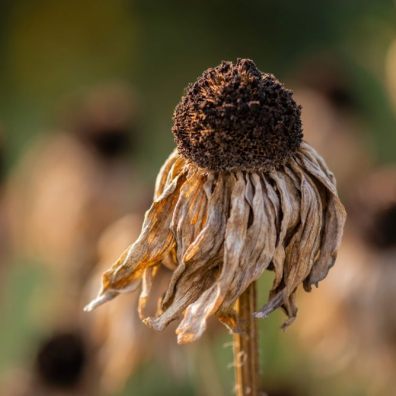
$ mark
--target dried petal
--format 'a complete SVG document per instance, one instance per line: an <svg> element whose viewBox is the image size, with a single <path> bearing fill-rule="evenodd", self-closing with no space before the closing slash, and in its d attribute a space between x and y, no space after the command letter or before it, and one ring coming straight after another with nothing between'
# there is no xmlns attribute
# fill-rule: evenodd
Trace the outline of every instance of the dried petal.
<svg viewBox="0 0 396 396"><path fill-rule="evenodd" d="M166 295L162 304L167 304L171 299L174 292L174 288L181 276L189 276L194 272L200 270L203 266L210 267L210 263L214 261L218 254L220 248L223 243L226 221L227 206L224 204L225 200L225 185L223 176L220 175L214 186L214 191L210 192L214 181L211 177L204 185L208 201L208 206L207 221L194 241L190 242L190 245L183 252L179 265L174 272ZM188 271L185 270L188 263Z"/></svg>
<svg viewBox="0 0 396 396"><path fill-rule="evenodd" d="M316 285L327 276L328 271L334 264L341 241L346 218L346 213L344 208L338 197L335 184L335 180L333 174L327 170L323 160L311 147L305 144L299 156L299 161L303 166L306 172L313 176L316 180L318 184L322 184L325 188L326 192L325 197L326 201L324 207L324 225L319 257L314 266L309 278L305 284L306 289L309 290L312 284Z"/></svg>
<svg viewBox="0 0 396 396"><path fill-rule="evenodd" d="M234 275L240 261L244 246L244 241L246 237L249 212L249 207L245 198L244 200L246 183L241 172L236 172L236 181L231 196L231 205L230 214L226 228L224 247L224 257L221 271L215 283L200 296L195 303L191 304L186 310L184 318L177 329L178 339L179 343L191 342L201 336L206 327L207 318L219 309L228 291Z"/></svg>
<svg viewBox="0 0 396 396"><path fill-rule="evenodd" d="M273 263L275 272L275 277L272 288L272 295L274 293L280 284L283 278L283 268L286 255L285 250L286 246L285 239L288 234L296 225L300 218L300 202L299 192L296 188L292 179L282 172L272 172L270 176L275 183L280 197L280 207L277 212L281 212L277 215L282 218L280 228L278 232L278 239L273 259Z"/></svg>
<svg viewBox="0 0 396 396"><path fill-rule="evenodd" d="M273 296L267 305L263 308L263 312L268 316L268 305L271 305L275 310L279 305L274 304L273 299L276 298L277 303L283 305L290 319L292 319L296 316L297 310L293 301L293 296L297 288L309 274L313 265L314 259L318 249L321 224L321 206L320 197L312 182L304 174L297 164L292 164L292 168L296 176L300 178L301 207L300 212L300 223L290 240L286 248L286 254L284 268L284 278L283 276L284 287L281 289L283 293L283 300L280 299L278 293L274 294L276 290L272 291ZM291 324L290 320L285 324Z"/></svg>
<svg viewBox="0 0 396 396"><path fill-rule="evenodd" d="M178 155L177 150L174 150L162 166L157 176L155 186L155 190L154 199L157 199L163 192L165 188L170 171L175 162L181 158Z"/></svg>
<svg viewBox="0 0 396 396"><path fill-rule="evenodd" d="M257 280L268 266L271 261L274 254L276 241L275 213L267 194L264 193L261 179L258 174L246 175L247 182L246 199L250 205L250 211L252 219L252 223L248 228L243 250L239 264L239 269L236 270L233 281L224 303L225 307L232 305L235 301L253 281ZM266 232L261 231L264 223L267 227ZM253 196L247 196L252 191L254 191Z"/></svg>
<svg viewBox="0 0 396 396"><path fill-rule="evenodd" d="M175 206L180 188L186 177L185 172L179 174L158 199L154 201L151 207L146 214L141 233L137 241L128 248L121 256L111 269L105 272L102 279L102 289L98 297L84 309L89 311L113 298L121 292L127 292L132 290L137 287L144 270L146 268L159 262L161 258L170 248L174 242L174 238L170 228L170 224L172 216L172 210Z"/></svg>

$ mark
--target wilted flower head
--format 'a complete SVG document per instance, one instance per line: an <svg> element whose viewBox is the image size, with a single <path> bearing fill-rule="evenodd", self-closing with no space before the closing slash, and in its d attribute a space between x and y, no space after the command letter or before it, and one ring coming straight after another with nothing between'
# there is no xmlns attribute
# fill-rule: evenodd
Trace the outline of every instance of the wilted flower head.
<svg viewBox="0 0 396 396"><path fill-rule="evenodd" d="M96 299L85 308L90 310L124 292L133 291L142 282L139 309L142 321L157 330L163 330L171 321L182 319L177 329L179 344L194 341L204 332L208 317L216 314L221 321L231 327L235 326L234 303L250 284L258 279L266 269L274 271L275 277L268 303L256 315L262 318L282 306L289 317L288 324L295 318L297 311L294 301L295 291L302 282L306 290L323 279L334 262L341 238L345 217L345 211L337 195L334 178L322 159L309 145L303 142L299 106L293 101L292 94L273 75L261 73L251 60L239 59L236 63L224 62L215 68L209 69L193 84L188 87L185 95L175 109L173 130L177 146L162 168L157 179L153 204L146 214L140 237L121 256L111 269L104 273L102 289ZM151 292L152 281L161 263L173 269L171 280L155 314L147 315L144 309Z"/></svg>

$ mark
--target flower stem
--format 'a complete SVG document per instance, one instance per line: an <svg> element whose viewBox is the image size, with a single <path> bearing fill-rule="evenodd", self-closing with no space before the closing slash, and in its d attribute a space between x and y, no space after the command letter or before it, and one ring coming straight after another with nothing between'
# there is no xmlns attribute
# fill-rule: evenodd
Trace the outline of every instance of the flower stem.
<svg viewBox="0 0 396 396"><path fill-rule="evenodd" d="M235 372L236 396L258 396L259 370L257 331L257 326L255 318L253 315L256 309L256 285L254 281L239 298L236 305L238 315L241 329L239 333L235 333L233 337L234 364Z"/></svg>

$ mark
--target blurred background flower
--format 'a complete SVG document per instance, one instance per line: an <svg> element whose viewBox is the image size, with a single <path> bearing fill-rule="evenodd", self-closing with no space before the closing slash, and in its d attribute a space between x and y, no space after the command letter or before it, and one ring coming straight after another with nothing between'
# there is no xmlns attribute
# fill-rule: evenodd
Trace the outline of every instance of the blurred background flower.
<svg viewBox="0 0 396 396"><path fill-rule="evenodd" d="M108 306L89 319L81 312L90 286L100 271L112 261L112 251L139 232L134 222L147 208L157 170L174 146L170 132L171 115L187 81L193 81L205 68L239 57L252 58L261 70L271 72L296 91L296 98L302 105L305 139L322 153L337 177L339 190L350 212L346 235L337 263L327 279L305 299L302 292L299 317L287 333L280 332L281 314L260 323L262 359L266 391L271 395L392 395L396 385L393 376L396 364L394 291L396 255L394 247L395 223L396 99L396 2L387 0L278 2L274 0L184 2L173 0L163 2L115 0L110 2L82 1L3 1L0 7L0 174L0 313L1 317L0 360L0 395L157 395L224 395L232 393L231 350L226 333L211 331L201 349L175 345L173 337L159 339L151 329L135 327L133 295L111 308L132 314L125 324L125 332L142 343L121 344L111 327L112 315ZM260 283L260 294L265 298L272 281L269 272ZM110 349L121 361L107 361Z"/></svg>

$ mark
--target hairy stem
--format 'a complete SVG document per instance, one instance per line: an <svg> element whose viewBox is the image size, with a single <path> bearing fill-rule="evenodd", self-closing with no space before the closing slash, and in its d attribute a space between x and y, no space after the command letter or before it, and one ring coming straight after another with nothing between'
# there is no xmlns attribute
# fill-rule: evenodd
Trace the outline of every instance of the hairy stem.
<svg viewBox="0 0 396 396"><path fill-rule="evenodd" d="M240 327L240 332L234 334L233 339L234 362L235 372L236 396L258 396L259 370L258 352L257 331L256 321L253 315L256 309L256 285L254 281L240 297L237 302L237 312L239 317Z"/></svg>

